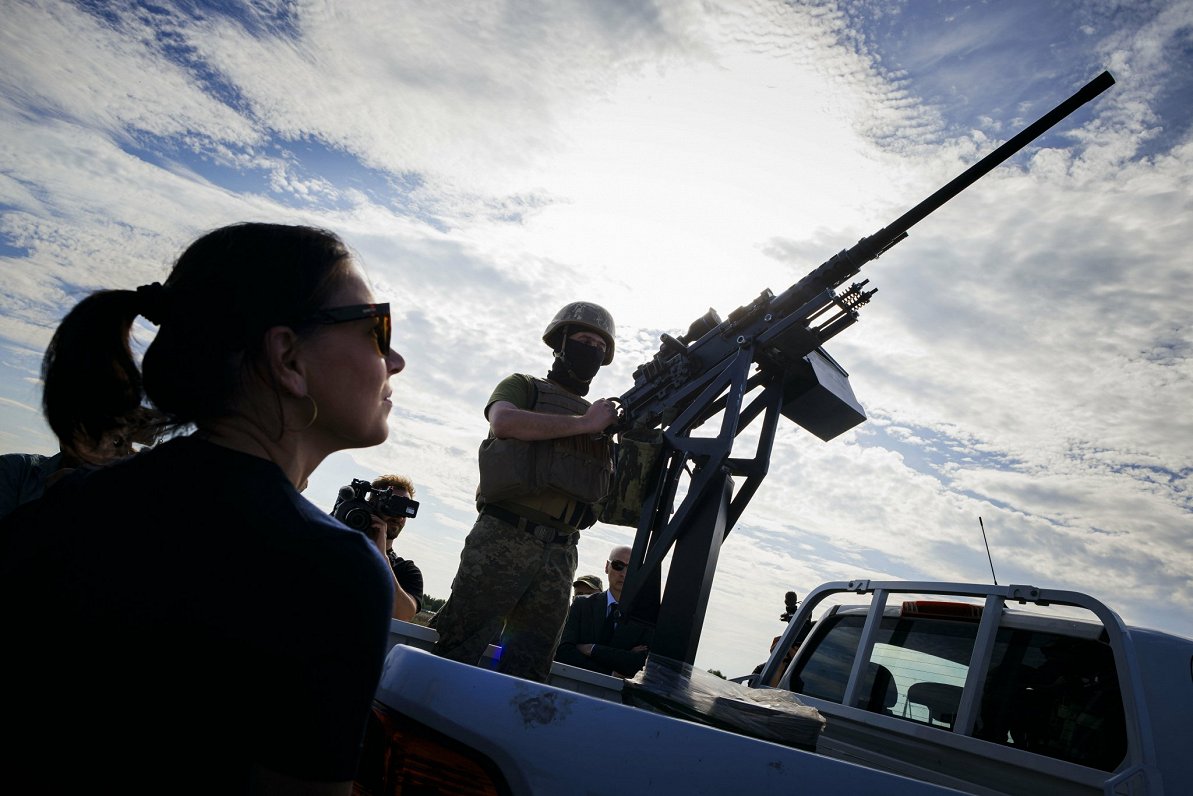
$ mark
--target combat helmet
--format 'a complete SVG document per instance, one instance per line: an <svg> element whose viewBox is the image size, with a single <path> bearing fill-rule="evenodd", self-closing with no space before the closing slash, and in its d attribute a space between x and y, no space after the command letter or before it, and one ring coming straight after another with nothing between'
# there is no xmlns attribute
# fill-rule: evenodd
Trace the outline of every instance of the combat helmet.
<svg viewBox="0 0 1193 796"><path fill-rule="evenodd" d="M543 335L543 341L556 352L560 349L565 327L579 327L571 331L586 330L591 331L603 337L607 346L602 364L609 365L614 357L615 333L614 321L608 311L595 303L579 301L567 304L559 311L548 325Z"/></svg>

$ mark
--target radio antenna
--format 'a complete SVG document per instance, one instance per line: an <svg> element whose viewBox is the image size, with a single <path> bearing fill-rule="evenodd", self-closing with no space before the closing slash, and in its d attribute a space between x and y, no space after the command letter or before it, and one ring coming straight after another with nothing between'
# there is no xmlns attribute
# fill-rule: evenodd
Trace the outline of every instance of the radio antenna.
<svg viewBox="0 0 1193 796"><path fill-rule="evenodd" d="M983 522L981 516L979 516L979 522L991 570L992 576L994 580L994 586L998 585L997 579L995 573L989 546L986 535Z"/></svg>

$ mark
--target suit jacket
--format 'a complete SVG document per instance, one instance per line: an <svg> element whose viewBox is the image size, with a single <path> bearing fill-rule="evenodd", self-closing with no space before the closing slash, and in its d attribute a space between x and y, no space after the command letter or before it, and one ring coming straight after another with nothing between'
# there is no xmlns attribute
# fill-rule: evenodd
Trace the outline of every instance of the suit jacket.
<svg viewBox="0 0 1193 796"><path fill-rule="evenodd" d="M630 678L645 665L646 652L633 652L632 647L650 644L651 629L635 622L621 621L614 630L607 621L607 591L575 598L569 610L554 658L563 663L607 674L617 673ZM578 644L594 643L592 655L588 657L579 651Z"/></svg>

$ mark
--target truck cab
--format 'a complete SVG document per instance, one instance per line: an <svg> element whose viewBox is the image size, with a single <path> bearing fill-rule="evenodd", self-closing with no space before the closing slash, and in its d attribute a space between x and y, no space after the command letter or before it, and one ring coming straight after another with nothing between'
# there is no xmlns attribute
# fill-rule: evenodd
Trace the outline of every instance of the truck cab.
<svg viewBox="0 0 1193 796"><path fill-rule="evenodd" d="M1089 595L1033 587L863 580L822 585L805 600L751 685L792 691L827 718L818 753L975 794L1176 794L1193 783L1189 737L1180 738L1193 708L1193 640L1126 626L1116 614Z"/></svg>

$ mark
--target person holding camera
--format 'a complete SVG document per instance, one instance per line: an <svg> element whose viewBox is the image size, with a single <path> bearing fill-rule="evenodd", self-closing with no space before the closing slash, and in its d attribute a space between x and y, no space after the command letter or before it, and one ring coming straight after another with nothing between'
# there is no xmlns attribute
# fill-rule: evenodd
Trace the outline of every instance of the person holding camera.
<svg viewBox="0 0 1193 796"><path fill-rule="evenodd" d="M499 633L502 649L499 672L546 682L570 600L577 562L577 532L595 523L596 504L608 493L613 469L613 446L607 432L618 419L614 400L585 401L592 379L614 356L614 321L606 309L589 302L574 302L562 308L547 327L542 339L554 351L554 364L544 380L523 374L511 374L496 386L484 410L491 430L480 446L477 500L479 515L465 542L449 599L431 623L439 635L433 653L459 662L478 664L490 643Z"/></svg>
<svg viewBox="0 0 1193 796"><path fill-rule="evenodd" d="M6 780L54 792L349 794L386 650L393 602L392 573L374 545L302 497L297 488L332 451L378 445L387 438L391 379L406 363L390 346L390 305L377 303L358 262L338 235L309 227L245 222L217 229L198 238L181 255L163 284L93 293L69 311L50 341L47 374L119 417L147 403L166 417L174 437L122 461L62 480L48 497L24 504L0 521L0 623L5 633L5 664L0 731L6 739L0 757ZM130 330L138 315L159 327L140 363L132 355ZM63 371L61 362L96 362L94 369Z"/></svg>
<svg viewBox="0 0 1193 796"><path fill-rule="evenodd" d="M395 588L393 618L409 622L421 609L424 583L421 571L413 562L397 556L391 547L407 521L417 515L418 502L413 500L414 488L410 479L400 475L382 475L370 482L354 478L351 484L341 488L331 514L350 528L363 532L372 540L378 551L385 555L391 569Z"/></svg>
<svg viewBox="0 0 1193 796"><path fill-rule="evenodd" d="M421 610L424 583L421 571L413 562L396 555L393 545L404 527L408 517L406 512L389 514L380 512L372 514L370 528L373 542L387 558L394 576L395 595L393 618L409 622ZM412 503L415 492L413 484L408 477L390 474L380 476L373 480L371 485L374 490L389 489L393 497L404 498Z"/></svg>

